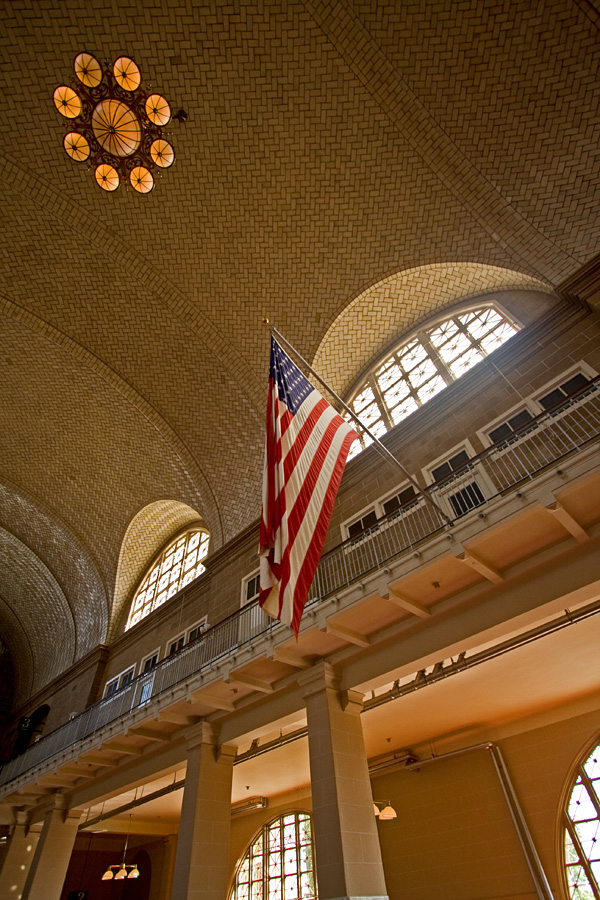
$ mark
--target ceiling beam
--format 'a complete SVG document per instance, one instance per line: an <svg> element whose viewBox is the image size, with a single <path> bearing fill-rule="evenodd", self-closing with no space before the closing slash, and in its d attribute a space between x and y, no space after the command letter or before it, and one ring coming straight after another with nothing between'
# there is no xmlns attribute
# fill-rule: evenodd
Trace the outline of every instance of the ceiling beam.
<svg viewBox="0 0 600 900"><path fill-rule="evenodd" d="M504 578L493 566L482 559L475 553L460 545L455 554L455 558L475 571L489 581L495 584L500 584L504 582Z"/></svg>
<svg viewBox="0 0 600 900"><path fill-rule="evenodd" d="M545 504L544 507L562 527L574 537L579 543L584 543L590 540L590 536L574 517L567 511L558 499L554 499L549 503Z"/></svg>
<svg viewBox="0 0 600 900"><path fill-rule="evenodd" d="M355 645L365 648L371 646L371 642L368 637L356 631L338 623L328 620L324 628L320 629L327 633L340 638Z"/></svg>

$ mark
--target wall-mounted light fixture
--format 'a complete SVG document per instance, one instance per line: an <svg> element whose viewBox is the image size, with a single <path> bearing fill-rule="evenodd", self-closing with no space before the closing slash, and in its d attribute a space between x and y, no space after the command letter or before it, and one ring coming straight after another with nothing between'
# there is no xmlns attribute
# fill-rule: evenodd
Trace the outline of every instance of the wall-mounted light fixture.
<svg viewBox="0 0 600 900"><path fill-rule="evenodd" d="M391 805L389 800L385 801L373 801L373 809L374 815L380 819L380 821L385 821L397 818L397 814Z"/></svg>

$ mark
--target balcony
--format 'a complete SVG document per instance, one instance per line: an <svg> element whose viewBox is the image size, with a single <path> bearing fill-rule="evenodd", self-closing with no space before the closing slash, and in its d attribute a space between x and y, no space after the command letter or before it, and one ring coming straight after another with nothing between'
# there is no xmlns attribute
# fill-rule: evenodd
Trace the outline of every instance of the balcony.
<svg viewBox="0 0 600 900"><path fill-rule="evenodd" d="M485 530L484 517L498 507L501 498L520 497L529 484L542 482L545 473L557 474L557 464L586 454L600 437L600 379L596 379L560 405L538 417L503 441L483 452L430 490L431 496L453 523L420 497L381 520L358 537L348 540L322 557L312 586L301 634L313 627L320 610L330 611L327 604L383 570L388 571L404 558L422 554L436 537L448 536L463 523L475 522ZM219 661L252 658L255 646L264 645L266 637L272 643L290 633L277 623L269 623L255 601L203 633L194 642L129 683L126 687L98 702L31 746L26 752L6 763L0 771L0 783L4 797L57 765L76 758L82 745L91 746L95 737L124 733L144 719L145 713L162 705L188 702L195 697L203 698L195 715L204 716L208 707L234 712L233 704L203 695L201 687L190 694L190 684L203 685L202 679L219 678ZM345 638L363 650L371 645L369 637L361 637L341 623L325 630L341 639ZM270 692L274 688L249 675L235 675L246 688ZM302 668L306 666L293 646L291 652L281 651L278 661ZM583 528L565 512L563 524L575 537ZM314 659L318 652L307 644L306 659ZM182 724L186 717L176 712L171 722ZM483 572L494 581L494 569ZM588 472L597 468L597 463L589 463Z"/></svg>

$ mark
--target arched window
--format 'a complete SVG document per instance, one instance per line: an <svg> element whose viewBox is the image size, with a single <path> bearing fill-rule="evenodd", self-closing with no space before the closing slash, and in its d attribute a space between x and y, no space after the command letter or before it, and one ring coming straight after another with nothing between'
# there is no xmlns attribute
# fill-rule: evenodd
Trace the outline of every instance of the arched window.
<svg viewBox="0 0 600 900"><path fill-rule="evenodd" d="M293 812L278 818L263 826L246 853L238 864L228 900L316 900L316 880L314 871L311 817L307 812Z"/></svg>
<svg viewBox="0 0 600 900"><path fill-rule="evenodd" d="M499 347L517 332L517 326L495 307L487 306L459 313L420 330L397 346L394 351L372 368L355 392L349 404L355 413L378 438L385 433ZM350 456L354 456L371 442L369 436L361 435L360 442L354 443Z"/></svg>
<svg viewBox="0 0 600 900"><path fill-rule="evenodd" d="M578 768L574 785L570 794L564 816L564 847L565 863L569 895L572 900L600 900L600 743Z"/></svg>
<svg viewBox="0 0 600 900"><path fill-rule="evenodd" d="M179 590L205 571L202 561L208 553L210 537L206 531L196 529L189 531L172 541L153 563L136 591L125 628L126 631L164 603Z"/></svg>

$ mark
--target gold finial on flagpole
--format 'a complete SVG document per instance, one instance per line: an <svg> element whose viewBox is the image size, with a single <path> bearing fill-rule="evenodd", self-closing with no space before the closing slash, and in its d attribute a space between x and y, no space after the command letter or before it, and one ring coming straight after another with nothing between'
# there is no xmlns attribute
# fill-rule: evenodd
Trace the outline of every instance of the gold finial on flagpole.
<svg viewBox="0 0 600 900"><path fill-rule="evenodd" d="M270 321L268 317L263 317L262 320L262 324L265 325L270 325Z"/></svg>

